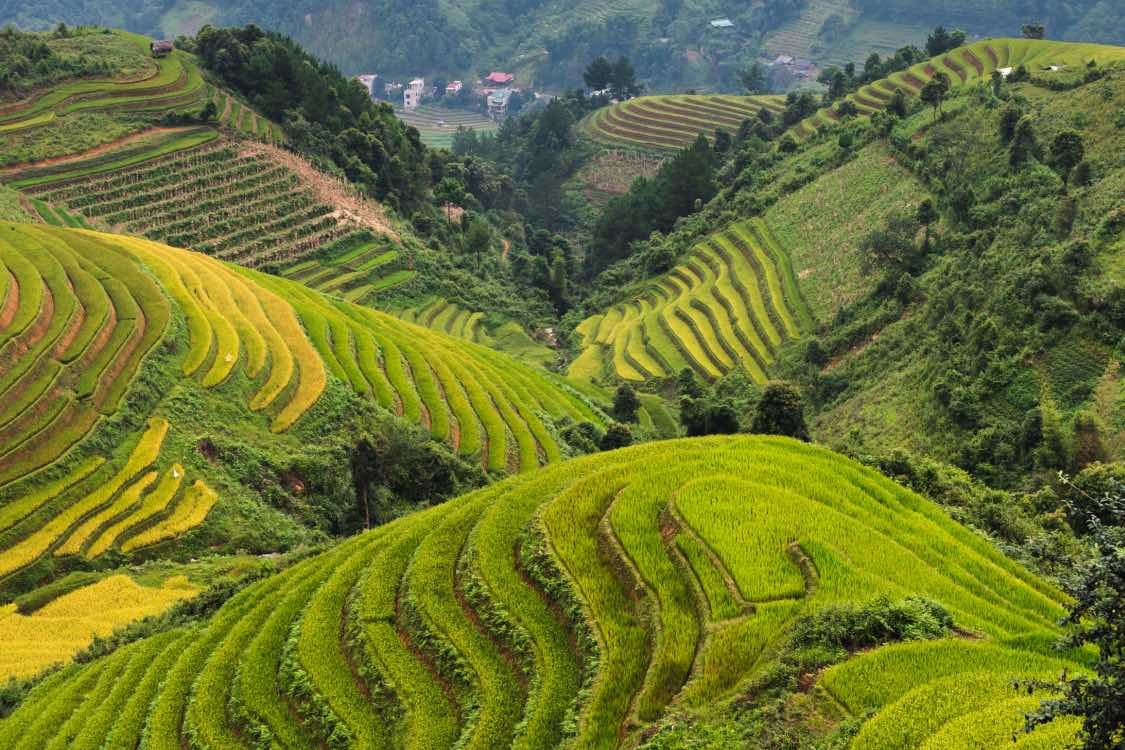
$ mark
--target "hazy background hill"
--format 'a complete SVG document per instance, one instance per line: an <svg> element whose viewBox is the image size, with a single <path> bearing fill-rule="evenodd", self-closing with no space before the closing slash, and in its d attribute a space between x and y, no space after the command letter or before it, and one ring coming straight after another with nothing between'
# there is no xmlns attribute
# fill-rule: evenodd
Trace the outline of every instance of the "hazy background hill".
<svg viewBox="0 0 1125 750"><path fill-rule="evenodd" d="M651 88L683 86L734 88L739 68L760 57L789 54L823 63L861 62L872 51L888 52L908 42L920 43L934 24L963 28L970 37L1017 34L1021 22L1044 21L1049 37L1109 43L1125 43L1125 21L1112 0L955 0L937 5L905 0L759 0L749 4L727 0L553 0L334 0L285 3L274 0L148 0L126 3L116 0L48 0L31 4L17 0L1 0L0 21L24 28L45 28L61 22L122 27L145 34L173 36L197 31L202 24L229 25L251 23L290 35L314 53L336 63L345 73L376 72L386 75L470 75L492 67L515 71L524 80L544 88L578 85L584 65L596 55L628 56ZM713 28L710 21L728 18L734 27Z"/></svg>

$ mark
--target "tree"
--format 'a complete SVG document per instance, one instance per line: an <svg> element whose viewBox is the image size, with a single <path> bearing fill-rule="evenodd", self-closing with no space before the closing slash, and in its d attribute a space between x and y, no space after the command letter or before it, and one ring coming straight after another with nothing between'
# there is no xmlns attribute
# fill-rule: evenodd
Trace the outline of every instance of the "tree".
<svg viewBox="0 0 1125 750"><path fill-rule="evenodd" d="M937 57L952 48L950 41L950 36L944 27L939 25L928 35L925 47L927 54L931 57Z"/></svg>
<svg viewBox="0 0 1125 750"><path fill-rule="evenodd" d="M1071 178L1071 184L1080 187L1090 184L1093 179L1093 167L1090 161L1084 160L1075 165Z"/></svg>
<svg viewBox="0 0 1125 750"><path fill-rule="evenodd" d="M486 480L478 462L473 464L454 456L444 444L438 442L417 427L392 425L386 429L360 438L350 453L350 465L358 512L363 518L365 527L388 520L386 512L394 501L414 504L419 503L435 504L462 491L483 485Z"/></svg>
<svg viewBox="0 0 1125 750"><path fill-rule="evenodd" d="M1009 162L1011 166L1017 168L1023 165L1032 157L1037 158L1041 155L1031 118L1024 115L1017 123L1009 148Z"/></svg>
<svg viewBox="0 0 1125 750"><path fill-rule="evenodd" d="M750 66L739 71L738 76L741 84L748 94L753 94L764 93L767 89L766 83L767 79L764 67L760 63L756 62Z"/></svg>
<svg viewBox="0 0 1125 750"><path fill-rule="evenodd" d="M1051 145L1051 158L1063 179L1064 185L1068 183L1071 171L1074 167L1082 161L1085 155L1083 141L1081 135L1074 131L1067 130L1057 134Z"/></svg>
<svg viewBox="0 0 1125 750"><path fill-rule="evenodd" d="M805 441L809 440L808 430L805 422L803 402L799 392L794 386L783 382L771 382L766 387L755 409L750 428L751 433L789 436Z"/></svg>
<svg viewBox="0 0 1125 750"><path fill-rule="evenodd" d="M607 451L630 446L633 442L633 437L631 429L628 425L617 422L611 422L600 442L600 447L602 451Z"/></svg>
<svg viewBox="0 0 1125 750"><path fill-rule="evenodd" d="M895 212L887 216L883 227L872 230L860 240L858 248L863 269L868 272L882 270L886 272L897 272L914 269L917 259L915 241L918 225L915 217Z"/></svg>
<svg viewBox="0 0 1125 750"><path fill-rule="evenodd" d="M1031 23L1023 24L1021 28L1022 37L1030 39L1043 39L1045 35L1045 25L1040 22L1033 22Z"/></svg>
<svg viewBox="0 0 1125 750"><path fill-rule="evenodd" d="M637 414L641 404L636 392L630 384L625 383L617 388L614 396L612 414L617 421L625 423L635 423L639 420Z"/></svg>
<svg viewBox="0 0 1125 750"><path fill-rule="evenodd" d="M592 61L583 74L583 79L586 85L586 87L594 91L601 91L608 88L614 74L614 68L611 62L603 56L599 56Z"/></svg>
<svg viewBox="0 0 1125 750"><path fill-rule="evenodd" d="M999 126L999 133L1001 142L1006 145L1010 143L1015 134L1016 128L1022 116L1022 112L1016 105L1009 105L1001 112Z"/></svg>
<svg viewBox="0 0 1125 750"><path fill-rule="evenodd" d="M491 247L492 235L489 226L483 219L473 219L469 225L465 238L466 248L475 255L475 266L479 271L481 264L481 256Z"/></svg>
<svg viewBox="0 0 1125 750"><path fill-rule="evenodd" d="M916 210L915 217L918 223L922 225L924 229L923 249L928 252L930 243L930 225L938 219L938 214L932 200L926 197L918 206Z"/></svg>
<svg viewBox="0 0 1125 750"><path fill-rule="evenodd" d="M1003 76L999 70L993 70L990 77L992 92L995 97L1000 98L1002 92Z"/></svg>
<svg viewBox="0 0 1125 750"><path fill-rule="evenodd" d="M1097 656L1092 676L1068 677L1064 674L1058 682L1029 681L1018 685L1032 692L1040 688L1061 692L1061 697L1044 700L1039 709L1026 717L1025 729L1029 731L1061 717L1078 716L1083 722L1078 738L1081 750L1120 750L1125 744L1125 609L1125 527L1103 525L1095 519L1092 523L1095 558L1080 566L1073 583L1067 587L1075 602L1063 622L1073 629L1064 642L1073 649L1094 645ZM1121 509L1124 505L1118 496L1119 523L1125 522Z"/></svg>
<svg viewBox="0 0 1125 750"><path fill-rule="evenodd" d="M908 105L903 89L896 89L889 106L889 111L901 119L906 117L908 113Z"/></svg>
<svg viewBox="0 0 1125 750"><path fill-rule="evenodd" d="M610 92L613 97L620 100L628 99L641 93L642 88L636 81L635 70L627 58L621 57L613 64L611 77L609 83Z"/></svg>
<svg viewBox="0 0 1125 750"><path fill-rule="evenodd" d="M951 83L949 78L945 73L938 72L923 86L920 95L922 101L934 108L935 114L935 119L941 115L941 110L942 104L947 97L949 92Z"/></svg>

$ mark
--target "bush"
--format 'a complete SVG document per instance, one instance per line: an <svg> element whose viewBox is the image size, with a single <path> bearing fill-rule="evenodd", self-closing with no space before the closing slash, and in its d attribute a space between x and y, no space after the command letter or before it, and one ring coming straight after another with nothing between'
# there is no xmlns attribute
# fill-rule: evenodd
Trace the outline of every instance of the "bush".
<svg viewBox="0 0 1125 750"><path fill-rule="evenodd" d="M760 434L782 435L808 441L809 437L804 417L804 408L800 394L795 387L786 383L776 382L768 385L757 405L750 427L750 432Z"/></svg>
<svg viewBox="0 0 1125 750"><path fill-rule="evenodd" d="M638 419L637 412L641 405L639 398L631 385L625 383L618 387L615 393L612 411L613 417L620 422L629 423L636 423Z"/></svg>
<svg viewBox="0 0 1125 750"><path fill-rule="evenodd" d="M633 443L633 437L632 432L628 425L617 422L611 422L601 440L600 446L601 450L606 451L613 450L629 446Z"/></svg>
<svg viewBox="0 0 1125 750"><path fill-rule="evenodd" d="M804 648L825 648L852 651L891 642L940 638L949 634L953 626L953 618L943 606L927 598L914 596L895 601L885 596L863 605L835 605L818 610L815 614L798 622L793 632L793 645Z"/></svg>

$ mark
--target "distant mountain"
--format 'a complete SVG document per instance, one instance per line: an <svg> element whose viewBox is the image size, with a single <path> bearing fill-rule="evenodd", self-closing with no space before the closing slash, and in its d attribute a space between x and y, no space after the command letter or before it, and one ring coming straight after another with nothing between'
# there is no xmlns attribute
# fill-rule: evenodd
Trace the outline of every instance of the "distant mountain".
<svg viewBox="0 0 1125 750"><path fill-rule="evenodd" d="M514 71L522 81L552 87L579 85L583 68L595 55L628 56L651 88L682 87L737 88L737 69L763 54L783 52L837 62L863 59L871 49L891 49L910 40L920 42L928 29L938 24L960 27L972 36L1016 34L1022 22L1043 21L1050 37L1110 43L1125 43L1125 19L1113 10L1115 0L1042 0L1031 4L1012 0L958 1L927 6L910 0L796 0L769 0L755 4L696 0L469 0L436 1L364 0L283 3L276 0L144 0L136 4L113 0L47 0L31 4L17 0L0 0L0 21L26 28L44 28L61 21L122 27L147 34L173 36L196 31L203 24L241 25L249 22L290 35L314 53L338 64L345 73L376 72L386 75L467 75L494 68ZM712 26L711 21L727 18L733 25Z"/></svg>

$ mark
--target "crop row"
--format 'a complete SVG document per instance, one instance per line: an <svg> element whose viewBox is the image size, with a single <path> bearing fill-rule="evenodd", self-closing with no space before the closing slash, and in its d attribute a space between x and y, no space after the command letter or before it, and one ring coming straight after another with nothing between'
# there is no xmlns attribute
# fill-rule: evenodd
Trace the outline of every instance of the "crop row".
<svg viewBox="0 0 1125 750"><path fill-rule="evenodd" d="M0 242L0 255L7 281L4 310L0 315L0 450L0 485L52 462L84 436L101 415L115 412L143 359L163 334L171 311L152 279L117 249L107 248L81 234L64 232L68 241L58 242L59 231L10 224Z"/></svg>
<svg viewBox="0 0 1125 750"><path fill-rule="evenodd" d="M109 80L79 80L52 87L48 91L29 100L7 105L0 109L0 123L10 123L25 119L44 112L82 105L94 105L107 99L130 97L156 97L184 88L187 84L191 69L199 70L183 54L177 53L156 61L153 75L142 80L120 82ZM144 44L137 38L138 45Z"/></svg>
<svg viewBox="0 0 1125 750"><path fill-rule="evenodd" d="M997 747L1019 735L1026 714L1038 707L1042 697L1016 693L1011 684L1017 679L1051 681L1064 671L1083 671L1064 658L992 642L980 643L957 638L930 642L908 643L886 647L826 671L818 686L851 715L874 714L855 738L853 747L864 750L907 747L932 749L959 747ZM1062 721L1024 737L1017 746L1061 747L1074 737L1077 722ZM1043 639L1043 645L1050 649L1049 639Z"/></svg>
<svg viewBox="0 0 1125 750"><path fill-rule="evenodd" d="M407 321L476 343L487 345L487 337L483 325L483 313L470 311L456 304L439 298L422 306L404 310L397 315Z"/></svg>
<svg viewBox="0 0 1125 750"><path fill-rule="evenodd" d="M734 135L744 120L753 119L761 108L775 113L782 107L778 97L745 97L710 95L677 95L673 96L647 96L621 102L599 110L591 115L584 125L586 133L596 140L610 144L623 143L661 149L678 149L688 146L701 134L713 139L716 130L724 130Z"/></svg>
<svg viewBox="0 0 1125 750"><path fill-rule="evenodd" d="M84 216L135 234L193 249L248 266L276 265L304 258L356 231L353 225L338 217L332 207L315 197L294 172L263 155L227 146L203 148L117 170L70 180L63 185L45 184L38 187L37 197L81 212Z"/></svg>
<svg viewBox="0 0 1125 750"><path fill-rule="evenodd" d="M16 604L0 607L0 638L6 646L0 656L0 679L31 676L54 664L68 660L77 651L88 646L95 637L106 637L116 629L134 620L159 613L176 602L192 596L199 592L182 577L171 578L160 589L140 586L127 576L118 574L106 577L59 596L27 614L19 613ZM87 734L95 729L103 733L112 722L112 716L97 712L87 723ZM71 747L88 747L88 741L70 734ZM135 672L143 672L145 665Z"/></svg>
<svg viewBox="0 0 1125 750"><path fill-rule="evenodd" d="M411 270L402 268L398 249L390 249L386 242L372 239L368 231L355 231L334 240L331 247L319 257L290 265L282 271L282 275L318 291L338 296L350 302L362 303L379 290L385 290L409 281L415 275Z"/></svg>
<svg viewBox="0 0 1125 750"><path fill-rule="evenodd" d="M242 590L193 633L164 634L44 681L0 727L0 740L34 735L37 744L88 735L93 746L123 747L142 735L148 748L238 748L247 735L275 746L613 748L635 741L635 732L676 705L710 705L752 678L763 652L777 643L795 617L825 605L918 594L940 601L975 638L903 644L866 653L824 673L814 695L858 716L874 713L855 741L863 747L917 747L931 736L977 738L1018 718L1011 676L1045 676L1073 663L1035 653L1054 636L1063 596L1033 578L935 506L861 465L827 451L786 439L740 436L652 443L522 475L385 525ZM120 719L107 725L97 709L124 673L136 687L128 699L119 695ZM137 668L135 652L145 652L152 666ZM61 704L63 721L44 721Z"/></svg>
<svg viewBox="0 0 1125 750"><path fill-rule="evenodd" d="M672 376L686 367L711 380L739 366L761 382L782 341L812 329L814 322L800 294L787 257L760 219L735 225L702 241L684 261L634 298L580 324L578 332L584 336L584 347L598 352L576 360L580 371L595 374L603 361L616 376L633 381Z"/></svg>
<svg viewBox="0 0 1125 750"><path fill-rule="evenodd" d="M926 83L939 73L945 75L953 88L985 81L997 70L1009 72L1022 65L1032 69L1045 69L1051 65L1080 68L1092 60L1103 63L1125 59L1125 52L1120 47L1041 40L999 38L984 40L961 47L865 86L847 97L861 115L867 116L885 108L898 90L907 96L917 96ZM795 126L793 132L799 137L805 137L839 119L835 106L821 110Z"/></svg>
<svg viewBox="0 0 1125 750"><path fill-rule="evenodd" d="M257 280L291 299L329 371L360 394L373 396L381 405L410 420L425 424L435 437L450 442L463 456L479 455L487 468L498 470L530 468L560 458L559 448L548 427L549 419L562 416L601 421L583 400L561 389L557 383L527 367L517 367L507 358L483 347L463 345L455 339L399 321L384 314L311 291L297 282L256 275Z"/></svg>

